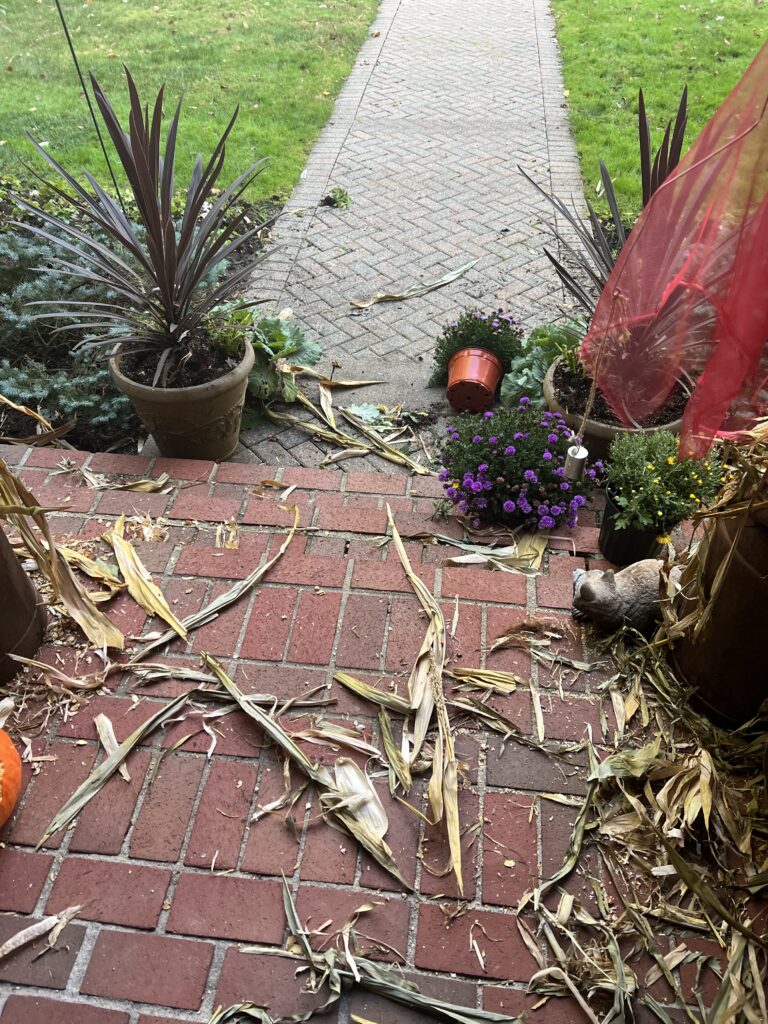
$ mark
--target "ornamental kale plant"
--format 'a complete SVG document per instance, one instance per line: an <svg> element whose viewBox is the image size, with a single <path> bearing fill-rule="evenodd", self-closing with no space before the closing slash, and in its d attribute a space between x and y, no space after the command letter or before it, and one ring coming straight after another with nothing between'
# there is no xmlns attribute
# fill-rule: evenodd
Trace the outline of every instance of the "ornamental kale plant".
<svg viewBox="0 0 768 1024"><path fill-rule="evenodd" d="M436 343L433 369L429 384L438 386L448 384L448 364L452 356L460 350L472 347L484 349L493 353L502 362L502 373L509 373L511 361L519 354L523 332L517 320L500 309L492 312L475 311L462 313L457 319L446 326Z"/></svg>
<svg viewBox="0 0 768 1024"><path fill-rule="evenodd" d="M448 437L442 455L443 470L440 474L446 494L459 512L470 517L473 526L489 520L531 530L552 529L562 525L573 527L577 524L579 510L586 505L595 479L603 467L599 461L588 467L582 481L565 480L564 464L572 433L560 414L535 409L525 395L516 409L460 416L447 428Z"/></svg>
<svg viewBox="0 0 768 1024"><path fill-rule="evenodd" d="M615 518L615 526L619 529L630 527L649 532L657 531L661 542L668 542L668 531L710 502L725 481L724 471L718 453L712 452L702 460L689 459L677 461L678 439L669 431L620 433L611 443L605 477L607 490L619 512Z"/></svg>
<svg viewBox="0 0 768 1024"><path fill-rule="evenodd" d="M575 373L584 373L578 358L578 348L587 328L586 322L575 320L562 324L551 324L534 328L520 345L520 353L512 359L509 371L502 380L500 392L500 403L507 407L517 406L521 396L528 395L535 406L542 409L546 408L543 390L543 381L549 367L558 356L562 356L567 367Z"/></svg>

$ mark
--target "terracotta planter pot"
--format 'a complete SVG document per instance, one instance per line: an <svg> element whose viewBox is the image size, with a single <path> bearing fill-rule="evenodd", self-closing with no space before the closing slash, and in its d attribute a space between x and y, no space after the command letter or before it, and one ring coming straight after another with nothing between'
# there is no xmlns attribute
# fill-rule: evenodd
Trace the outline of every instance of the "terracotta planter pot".
<svg viewBox="0 0 768 1024"><path fill-rule="evenodd" d="M167 457L192 458L221 461L229 457L237 446L248 378L254 363L254 353L250 343L246 341L246 353L240 365L225 375L205 384L181 388L154 388L133 381L120 371L120 353L109 361L110 374L117 387L130 398L143 424L153 436L162 454Z"/></svg>
<svg viewBox="0 0 768 1024"><path fill-rule="evenodd" d="M630 428L602 423L596 420L587 419L584 431L584 445L589 451L591 461L607 458L611 441L619 434L636 432L635 428ZM550 366L543 381L543 388L545 400L550 411L561 414L566 422L576 433L581 427L582 415L568 412L560 403L554 390L554 377L555 371L562 361L562 357L558 357ZM667 424L644 428L644 432L667 430L679 436L682 423L682 418Z"/></svg>
<svg viewBox="0 0 768 1024"><path fill-rule="evenodd" d="M4 532L0 526L0 578L3 582L3 613L0 617L0 684L10 680L22 667L8 655L13 654L31 658L36 654L42 642L46 623L46 612L36 591L13 551Z"/></svg>
<svg viewBox="0 0 768 1024"><path fill-rule="evenodd" d="M765 640L768 635L768 526L750 517L741 533L721 585L715 597L710 619L699 637L694 640L692 632L674 643L670 655L680 679L696 690L694 700L701 703L710 717L730 725L740 725L754 716L768 696L768 676L765 670ZM738 518L719 518L709 524L705 540L706 550L698 572L705 596L709 597L717 570L728 555L738 527ZM676 611L682 616L694 608L693 598L682 598ZM687 578L683 577L683 593L692 592L693 584Z"/></svg>
<svg viewBox="0 0 768 1024"><path fill-rule="evenodd" d="M657 532L646 532L630 526L620 529L616 527L615 520L620 510L613 502L610 493L606 492L606 505L601 526L598 543L600 551L606 559L615 565L623 567L644 559L660 557L663 546L656 540Z"/></svg>
<svg viewBox="0 0 768 1024"><path fill-rule="evenodd" d="M449 382L447 392L449 402L455 411L466 411L477 412L487 410L494 399L503 369L502 363L492 352L479 348L467 348L454 353L448 364Z"/></svg>

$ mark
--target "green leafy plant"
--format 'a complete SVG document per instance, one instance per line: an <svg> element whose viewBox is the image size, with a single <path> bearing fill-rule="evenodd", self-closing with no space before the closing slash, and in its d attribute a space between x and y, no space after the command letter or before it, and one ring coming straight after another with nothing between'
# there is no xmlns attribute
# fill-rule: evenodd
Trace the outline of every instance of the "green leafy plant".
<svg viewBox="0 0 768 1024"><path fill-rule="evenodd" d="M481 348L491 352L501 360L503 373L508 372L513 358L519 353L523 332L516 319L500 309L495 311L467 311L445 327L436 344L430 385L447 385L448 377L448 364L454 353L469 347Z"/></svg>
<svg viewBox="0 0 768 1024"><path fill-rule="evenodd" d="M530 530L552 529L560 525L575 526L580 508L585 507L595 479L602 468L600 462L588 467L582 480L565 480L564 462L571 439L571 430L559 414L537 410L524 395L515 409L503 409L478 415L462 415L446 428L448 436L442 455L443 468L439 475L449 500L476 525L485 521L498 522Z"/></svg>
<svg viewBox="0 0 768 1024"><path fill-rule="evenodd" d="M522 168L518 168L525 178L551 205L555 212L555 219L547 224L560 249L561 256L555 256L548 249L544 251L565 288L589 316L593 315L597 300L613 268L627 237L627 231L619 209L613 181L603 160L599 164L602 187L610 214L609 227L604 224L591 203L587 200L588 220L583 217L554 194L550 194L533 180ZM652 152L649 121L646 115L643 93L640 89L638 108L638 130L641 176L643 192L643 206L647 205L655 192L677 165L681 157L687 119L687 87L682 94L674 124L668 123L662 142L654 156ZM567 226L562 230L558 225L559 218Z"/></svg>
<svg viewBox="0 0 768 1024"><path fill-rule="evenodd" d="M255 355L254 367L249 378L248 390L251 396L265 402L277 396L290 403L296 399L295 377L287 365L314 366L324 354L317 343L309 339L295 322L281 316L267 316L255 321L249 311L244 311L250 313L252 330L251 337Z"/></svg>
<svg viewBox="0 0 768 1024"><path fill-rule="evenodd" d="M76 426L66 435L69 442L88 449L111 444L135 433L138 422L130 404L115 388L105 365L96 361L86 353L74 358L70 352L78 337L67 330L55 332L57 321L35 319L30 304L64 296L78 300L109 301L113 293L98 282L78 281L50 264L57 251L51 242L10 229L0 234L0 351L3 357L0 367L0 393L15 403L37 409L56 426L74 419ZM2 433L12 436L24 436L32 432L30 420L5 409ZM38 273L39 266L49 266L49 273Z"/></svg>
<svg viewBox="0 0 768 1024"><path fill-rule="evenodd" d="M544 325L533 329L521 343L520 353L511 360L509 371L502 380L500 394L501 404L509 409L516 406L522 396L527 395L535 407L542 409L546 407L542 387L547 370L556 357L562 356L569 369L576 373L584 373L578 355L578 347L586 331L586 325L579 320L566 323Z"/></svg>
<svg viewBox="0 0 768 1024"><path fill-rule="evenodd" d="M321 205L341 209L345 209L351 204L351 197L346 189L340 186L334 186L323 199Z"/></svg>
<svg viewBox="0 0 768 1024"><path fill-rule="evenodd" d="M75 426L67 434L67 441L90 450L94 444L101 445L135 437L138 421L130 401L115 389L105 365L96 363L86 355L73 361L70 367L63 369L51 369L42 363L31 360L15 367L6 359L0 360L0 392L9 400L39 412L55 426L75 420ZM15 414L0 408L0 435L12 432L13 436L19 436L16 430L5 425L9 419L16 427ZM19 428L29 434L34 432L31 420L25 419Z"/></svg>
<svg viewBox="0 0 768 1024"><path fill-rule="evenodd" d="M665 536L669 530L712 501L726 477L718 454L714 452L702 460L677 460L678 440L672 433L667 431L633 431L618 435L611 444L605 476L606 487L611 499L619 510L614 523L620 529L631 527L647 532L655 531Z"/></svg>
<svg viewBox="0 0 768 1024"><path fill-rule="evenodd" d="M252 262L229 268L215 285L206 285L213 270L228 260L262 229L262 224L240 231L246 214L236 204L265 161L254 163L219 195L215 188L224 164L226 142L238 117L236 110L205 167L199 156L191 175L180 225L174 225L175 157L181 103L177 107L169 125L163 154L161 148L164 91L161 87L151 113L145 109L130 73L126 71L131 110L126 132L98 82L91 76L93 93L135 201L141 233L137 231L119 204L86 172L90 193L33 139L36 150L73 190L72 195L38 175L40 181L68 205L75 218L69 222L16 195L16 201L29 213L38 216L45 226L17 222L21 227L53 243L69 257L56 256L55 267L77 279L103 283L116 293L115 303L63 301L43 303L50 308L40 318L69 319L68 329L88 332L76 349L121 345L124 352L142 357L154 371L153 385L172 386L183 366L187 382L210 379L229 369L225 351L210 338L216 325L213 311L229 300L252 270ZM105 234L108 242L101 242L93 229Z"/></svg>

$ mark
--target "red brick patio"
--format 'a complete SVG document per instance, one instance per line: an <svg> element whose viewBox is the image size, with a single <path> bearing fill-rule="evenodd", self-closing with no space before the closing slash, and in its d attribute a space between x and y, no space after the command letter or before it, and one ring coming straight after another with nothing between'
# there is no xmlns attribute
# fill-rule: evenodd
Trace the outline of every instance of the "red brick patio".
<svg viewBox="0 0 768 1024"><path fill-rule="evenodd" d="M311 1005L287 960L240 953L244 943L282 944L284 934L280 873L289 880L302 918L315 928L331 919L335 928L369 898L382 903L358 925L367 942L384 942L397 953L371 955L399 960L426 991L460 1003L513 1014L535 1005L524 989L536 967L520 938L513 911L523 893L558 869L566 849L576 808L547 800L541 793L583 794L583 756L574 754L572 770L525 746L464 727L457 742L466 769L460 801L465 824L485 823L465 833L465 912L450 922L445 913L457 908L454 881L434 874L446 865L447 847L440 831L426 826L406 807L385 797L390 824L387 840L414 893L405 892L351 841L319 820L316 804L303 800L295 807L296 836L276 814L248 824L255 810L283 792L281 763L254 723L238 712L216 721L217 747L208 760L209 735L202 731L164 759L152 786L152 769L162 750L198 727L194 717L154 736L128 760L131 783L115 776L70 829L34 851L50 819L100 758L93 717L105 711L120 741L167 699L194 685L177 679L142 687L128 675L113 675L109 690L33 743L34 754L57 757L37 764L0 851L0 912L0 943L33 920L80 902L85 908L60 937L59 950L36 959L33 945L0 962L1 1024L157 1024L162 1021L206 1022L216 1005L251 1000L283 1015ZM164 543L135 545L179 615L188 613L277 551L289 520L275 488L256 494L254 485L267 478L295 488L288 501L297 503L304 528L255 592L191 635L187 649L175 642L165 661L195 664L201 649L216 655L244 690L289 698L319 686L338 703L322 712L329 720L361 724L378 745L377 709L331 681L338 669L372 682L396 680L402 693L427 625L392 545L382 546L388 501L401 533L452 530L448 520L430 520L440 488L436 480L365 472L321 471L105 455L75 455L100 472L156 476L165 470L178 484L170 495L96 491L52 471L63 454L55 450L0 448L42 504L67 504L53 519L57 534L97 535L117 513L136 509L167 517L171 537ZM586 656L581 628L569 618L572 569L589 561L597 547L593 513L587 513L570 541L556 541L539 578L440 566L449 548L407 541L411 561L442 603L450 629L458 596L458 624L448 652L456 664L513 670L531 678L541 697L548 746L579 740L590 725L597 743L602 737L596 689L604 675L565 673L562 682L519 650L484 653L504 627L533 614L564 628L568 656ZM358 991L344 998L337 1018L409 1023L426 1018ZM527 688L493 702L528 735L535 729ZM575 1002L554 999L529 1019L554 1024L584 1019ZM131 600L118 598L113 615L128 636L140 633L146 617ZM235 515L241 524L239 550L215 548L215 525ZM586 896L587 880L578 872L566 887ZM469 945L472 933L485 953L485 971ZM424 797L420 783L409 796L415 804Z"/></svg>

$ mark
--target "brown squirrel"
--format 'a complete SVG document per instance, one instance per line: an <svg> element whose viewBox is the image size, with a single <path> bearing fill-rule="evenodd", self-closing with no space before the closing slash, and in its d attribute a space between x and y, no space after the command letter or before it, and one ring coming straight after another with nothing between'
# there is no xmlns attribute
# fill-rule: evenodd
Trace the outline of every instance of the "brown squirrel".
<svg viewBox="0 0 768 1024"><path fill-rule="evenodd" d="M588 617L601 626L614 629L626 624L641 632L647 632L657 620L659 609L659 591L660 571L664 563L659 559L644 559L616 572L612 570L590 570L578 569L573 572L574 591L573 606L576 612ZM671 575L673 580L679 578L681 568L676 566Z"/></svg>

